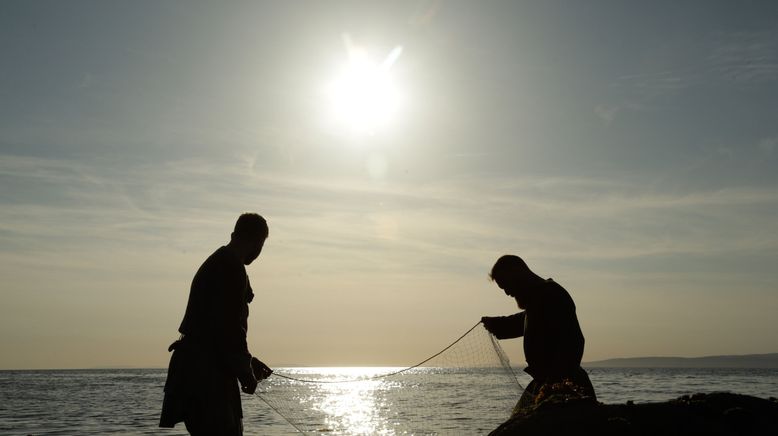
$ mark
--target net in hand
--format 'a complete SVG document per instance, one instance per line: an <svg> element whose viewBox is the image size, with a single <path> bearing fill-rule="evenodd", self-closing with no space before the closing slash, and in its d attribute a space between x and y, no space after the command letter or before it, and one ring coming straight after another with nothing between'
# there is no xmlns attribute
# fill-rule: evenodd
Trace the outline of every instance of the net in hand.
<svg viewBox="0 0 778 436"><path fill-rule="evenodd" d="M497 340L478 323L450 345L421 363L405 368L300 368L279 370L260 384L256 395L299 431L308 434L359 434L382 435L407 434L486 434L506 420L523 390L510 366L508 359Z"/></svg>

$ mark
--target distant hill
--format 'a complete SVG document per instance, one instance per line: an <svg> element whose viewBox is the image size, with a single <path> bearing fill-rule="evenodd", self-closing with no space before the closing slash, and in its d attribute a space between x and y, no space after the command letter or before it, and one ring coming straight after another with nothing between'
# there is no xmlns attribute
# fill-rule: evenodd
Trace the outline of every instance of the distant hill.
<svg viewBox="0 0 778 436"><path fill-rule="evenodd" d="M778 353L771 353L767 354L731 355L696 357L692 358L676 357L652 357L618 358L582 363L583 368L603 368L607 367L620 368L636 368L640 367L647 368L774 368L778 369Z"/></svg>

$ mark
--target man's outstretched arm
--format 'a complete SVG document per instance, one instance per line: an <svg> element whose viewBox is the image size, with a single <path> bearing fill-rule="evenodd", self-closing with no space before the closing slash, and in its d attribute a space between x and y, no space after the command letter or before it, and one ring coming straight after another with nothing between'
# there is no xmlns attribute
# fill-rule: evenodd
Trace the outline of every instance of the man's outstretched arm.
<svg viewBox="0 0 778 436"><path fill-rule="evenodd" d="M521 312L510 316L488 317L482 317L481 321L489 332L499 339L507 339L521 337L524 333L524 328L525 312Z"/></svg>

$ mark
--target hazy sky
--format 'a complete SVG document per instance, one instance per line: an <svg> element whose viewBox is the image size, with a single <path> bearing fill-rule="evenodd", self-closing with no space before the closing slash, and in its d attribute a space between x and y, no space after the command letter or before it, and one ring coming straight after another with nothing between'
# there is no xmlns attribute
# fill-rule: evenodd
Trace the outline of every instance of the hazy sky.
<svg viewBox="0 0 778 436"><path fill-rule="evenodd" d="M271 235L259 260L247 268L257 295L249 322L249 348L269 365L413 364L439 350L485 315L511 314L517 307L486 276L492 264L502 253L520 254L538 274L558 280L573 295L587 342L584 360L647 355L698 355L778 352L778 27L778 1L363 2L3 1L0 10L0 368L165 367L195 271L211 252L227 241L237 215L252 210L268 217ZM382 87L334 91L357 59L379 67ZM518 367L523 364L520 339L502 343ZM349 97L357 111L340 111Z"/></svg>

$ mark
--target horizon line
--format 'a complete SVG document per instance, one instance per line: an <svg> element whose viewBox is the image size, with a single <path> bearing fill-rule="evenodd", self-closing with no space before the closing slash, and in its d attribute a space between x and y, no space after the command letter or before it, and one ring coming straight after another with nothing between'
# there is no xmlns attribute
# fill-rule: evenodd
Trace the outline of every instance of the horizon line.
<svg viewBox="0 0 778 436"><path fill-rule="evenodd" d="M773 356L778 357L778 352L770 352L768 353L732 354L699 356L695 357L671 356L647 356L625 357L618 357L587 361L583 361L580 365L585 366L589 364L618 360L657 359L679 359L686 360L705 359L728 358L751 358ZM78 371L101 370L166 370L168 366L117 366L112 366L75 367L67 368L0 368L0 371ZM326 368L330 369L335 368L404 368L407 366L389 365L382 365L378 364L372 365L327 365L305 364L286 364L282 365L273 365L277 368Z"/></svg>

